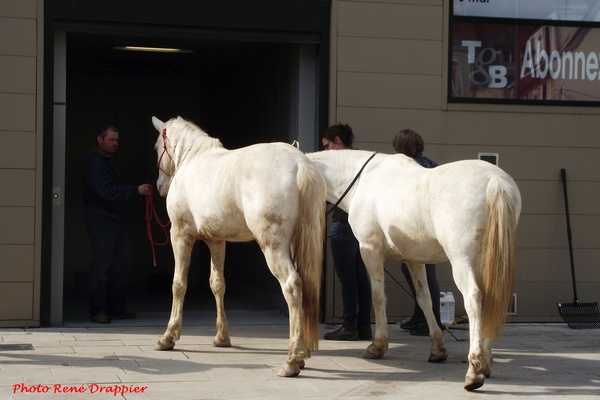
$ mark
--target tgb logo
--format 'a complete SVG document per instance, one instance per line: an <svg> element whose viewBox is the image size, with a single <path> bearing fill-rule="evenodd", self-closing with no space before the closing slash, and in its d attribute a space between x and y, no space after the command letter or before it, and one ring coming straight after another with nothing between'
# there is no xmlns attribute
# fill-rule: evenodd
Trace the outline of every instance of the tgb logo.
<svg viewBox="0 0 600 400"><path fill-rule="evenodd" d="M506 67L501 65L493 65L500 51L497 51L491 48L487 48L478 50L481 46L481 41L462 40L462 46L467 47L468 63L475 64L475 69L469 75L470 82L476 85L486 85L490 88L506 88L508 81L506 77L507 73Z"/></svg>

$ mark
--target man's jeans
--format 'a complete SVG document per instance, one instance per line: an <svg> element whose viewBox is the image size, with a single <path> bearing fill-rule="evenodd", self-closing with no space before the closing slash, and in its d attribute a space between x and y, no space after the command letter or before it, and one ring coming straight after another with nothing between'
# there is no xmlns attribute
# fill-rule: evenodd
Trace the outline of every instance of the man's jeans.
<svg viewBox="0 0 600 400"><path fill-rule="evenodd" d="M84 221L91 243L92 255L89 284L89 313L93 316L99 313L105 313L109 315L117 315L126 310L126 294L125 273L127 253L126 234L124 222L112 220L99 215L85 212Z"/></svg>
<svg viewBox="0 0 600 400"><path fill-rule="evenodd" d="M334 222L331 228L331 232L330 240L332 255L337 276L342 286L343 316L345 324L353 328L370 326L370 317L372 300L371 295L371 287L367 271L359 250L359 244L347 222Z"/></svg>

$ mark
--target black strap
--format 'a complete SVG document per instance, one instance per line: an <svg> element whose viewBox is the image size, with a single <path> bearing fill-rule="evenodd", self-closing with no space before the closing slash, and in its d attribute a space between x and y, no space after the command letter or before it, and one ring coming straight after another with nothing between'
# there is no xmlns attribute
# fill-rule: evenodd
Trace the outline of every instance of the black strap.
<svg viewBox="0 0 600 400"><path fill-rule="evenodd" d="M374 157L377 153L378 152L374 152L366 161L361 168L353 180L345 191L340 197L336 203L327 211L326 215L330 214L339 204L344 198L353 186L360 176L362 172L366 166Z"/></svg>

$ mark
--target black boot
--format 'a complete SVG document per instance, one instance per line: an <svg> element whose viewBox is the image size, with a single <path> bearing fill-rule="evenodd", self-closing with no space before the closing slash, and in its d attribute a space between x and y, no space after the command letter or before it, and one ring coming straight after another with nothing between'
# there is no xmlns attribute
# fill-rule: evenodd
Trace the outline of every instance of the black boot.
<svg viewBox="0 0 600 400"><path fill-rule="evenodd" d="M400 325L400 329L411 330L417 328L419 325L425 323L426 325L426 320L424 316L413 316L413 317L407 320L403 320Z"/></svg>
<svg viewBox="0 0 600 400"><path fill-rule="evenodd" d="M413 328L414 329L410 329L410 334L416 336L429 336L429 328L426 322L424 323L418 324L418 326Z"/></svg>
<svg viewBox="0 0 600 400"><path fill-rule="evenodd" d="M324 339L327 340L350 341L354 341L358 340L358 335L357 330L352 328L344 323L340 328L332 332L330 332L324 335Z"/></svg>
<svg viewBox="0 0 600 400"><path fill-rule="evenodd" d="M372 331L371 326L358 326L357 330L358 336L358 340L366 340L364 341L372 340Z"/></svg>
<svg viewBox="0 0 600 400"><path fill-rule="evenodd" d="M420 324L416 327L410 330L410 334L412 335L419 336L429 336L430 333L429 328L427 323L426 322ZM442 331L442 333L445 329L444 325L441 322L437 321L438 325Z"/></svg>

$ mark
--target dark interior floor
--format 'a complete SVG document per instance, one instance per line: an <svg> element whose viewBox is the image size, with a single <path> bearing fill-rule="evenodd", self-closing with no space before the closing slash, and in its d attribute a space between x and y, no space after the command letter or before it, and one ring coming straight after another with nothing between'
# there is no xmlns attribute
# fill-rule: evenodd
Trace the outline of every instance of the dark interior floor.
<svg viewBox="0 0 600 400"><path fill-rule="evenodd" d="M225 308L230 325L235 323L252 324L275 324L288 323L287 314L287 306L281 295L277 296L252 287L234 286L228 286L225 298ZM145 288L129 288L128 293L128 309L137 313L136 321L112 321L120 324L149 325L167 325L172 303L172 293L167 291L159 292L150 292ZM210 290L202 290L198 288L188 288L184 303L184 324L195 325L214 325L216 316L214 296ZM92 326L88 312L88 293L83 291L65 290L63 304L63 319L65 326Z"/></svg>

